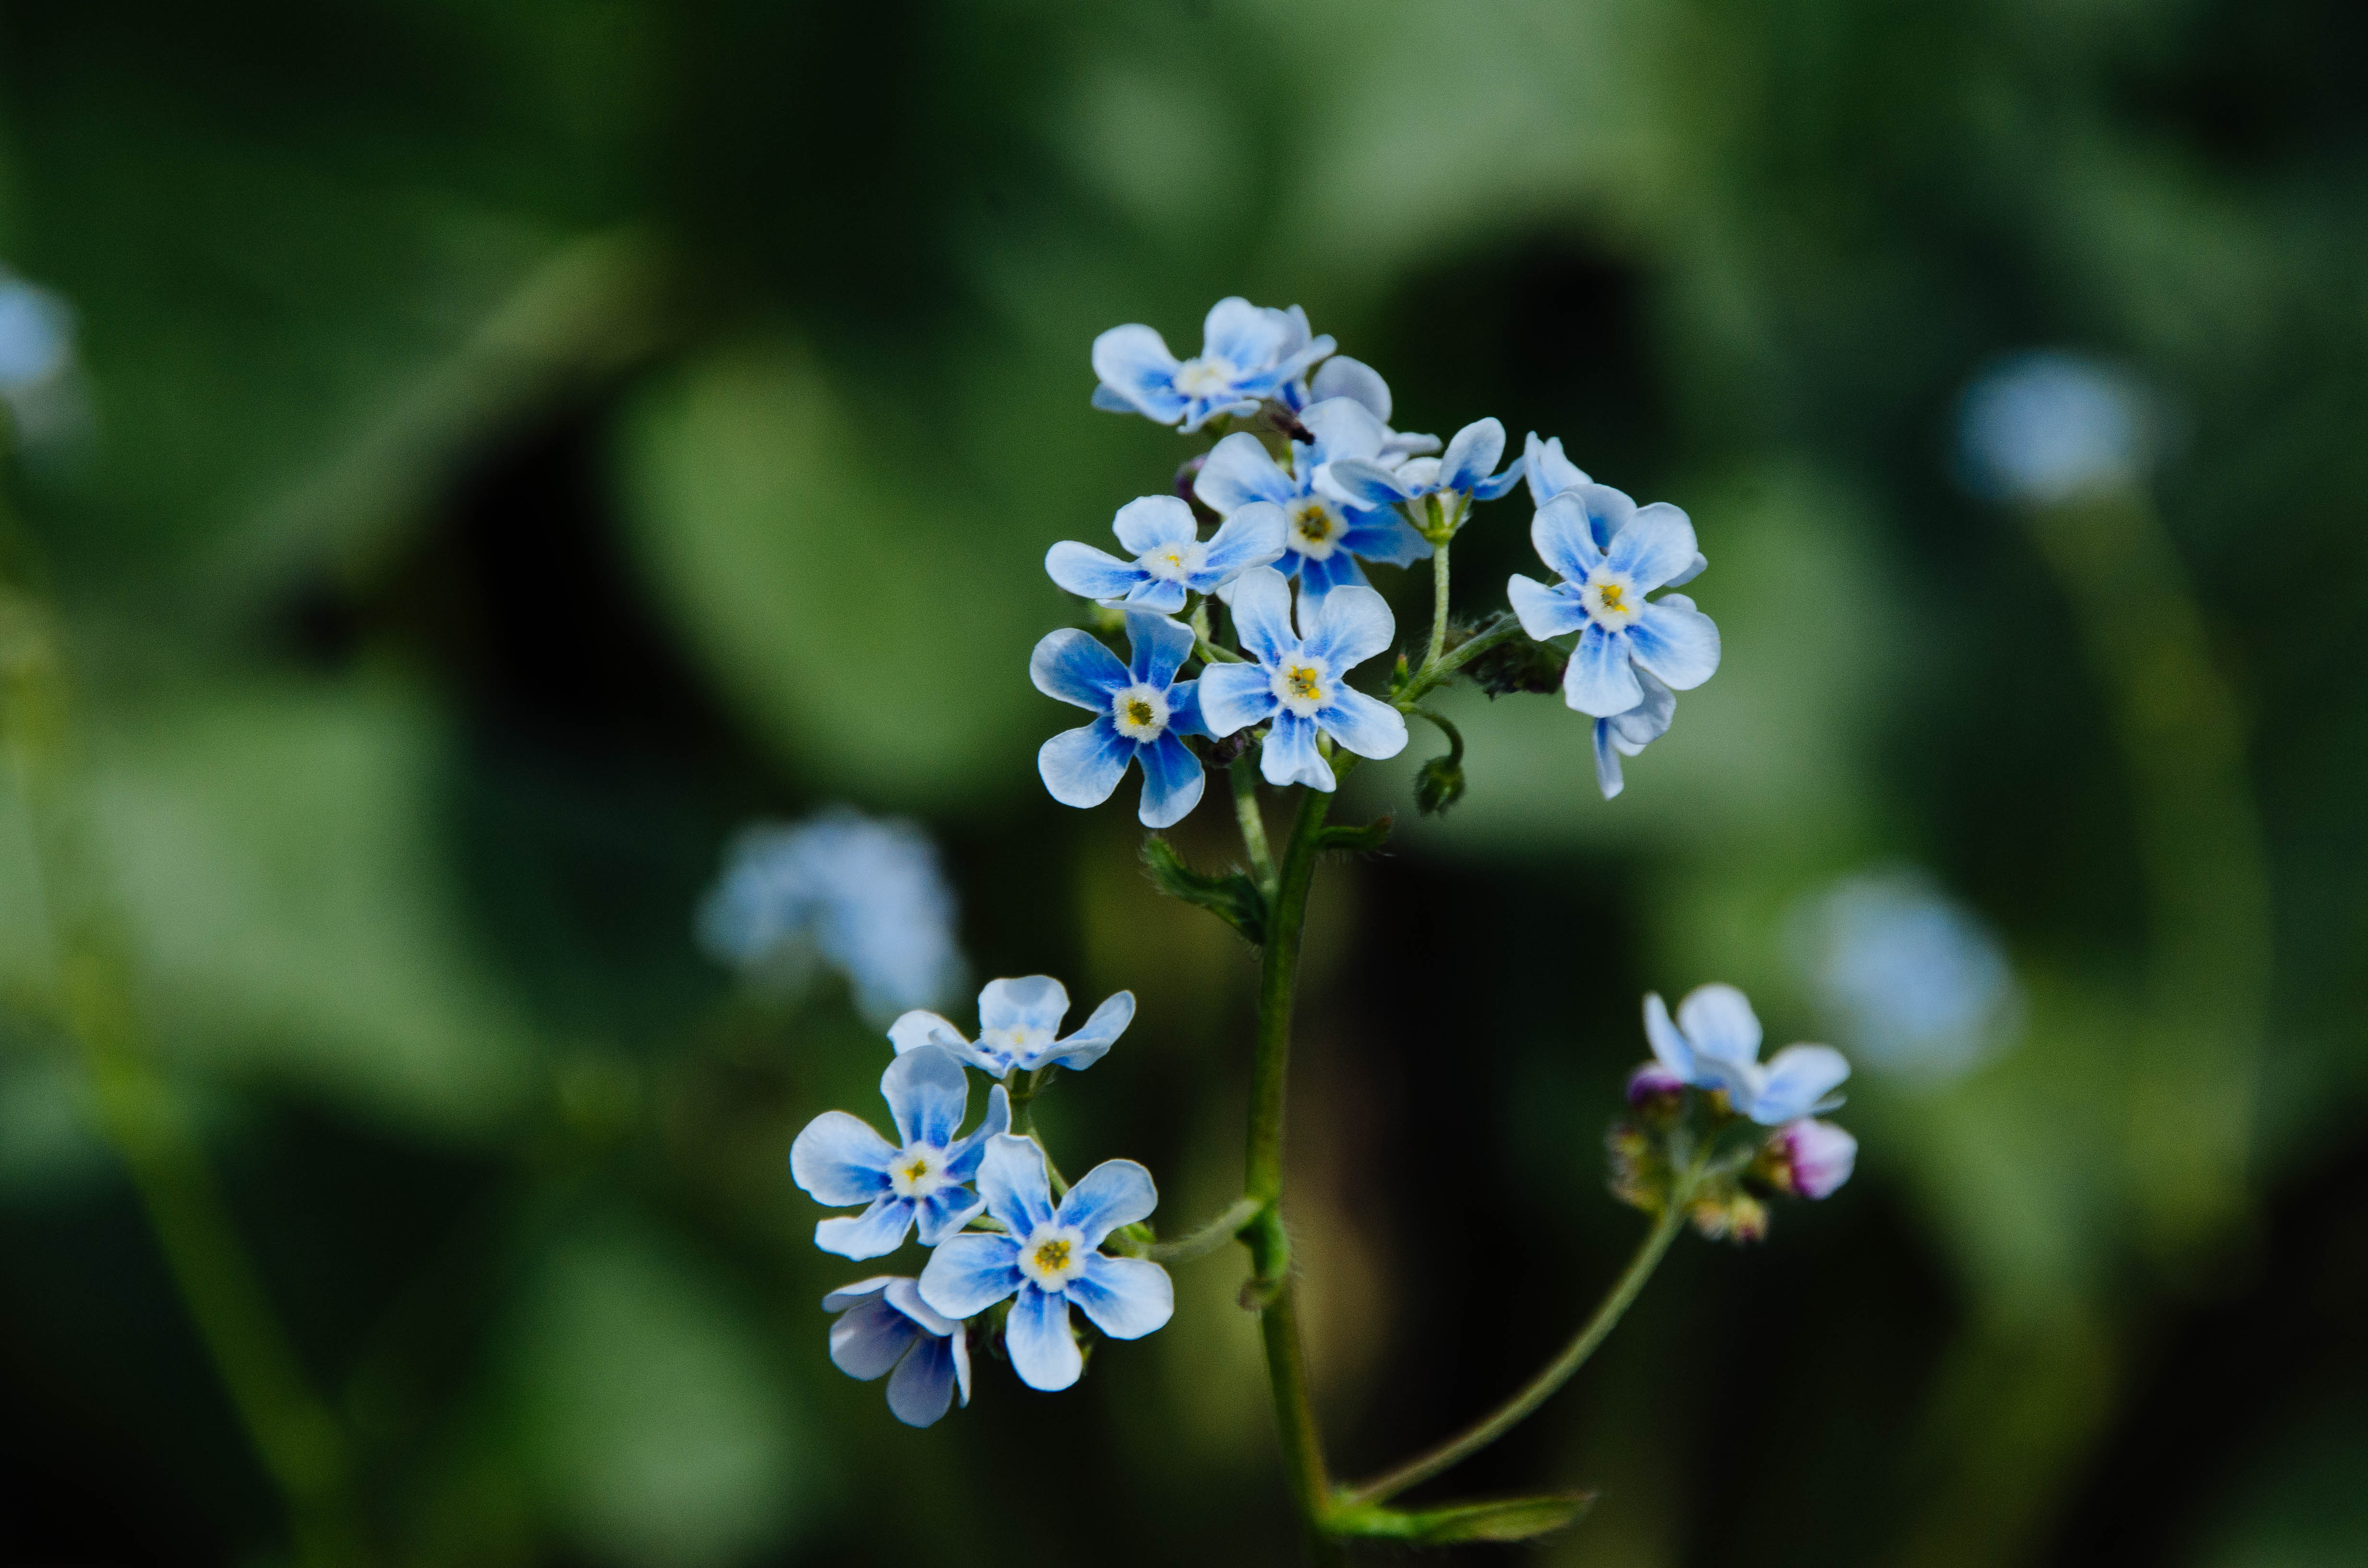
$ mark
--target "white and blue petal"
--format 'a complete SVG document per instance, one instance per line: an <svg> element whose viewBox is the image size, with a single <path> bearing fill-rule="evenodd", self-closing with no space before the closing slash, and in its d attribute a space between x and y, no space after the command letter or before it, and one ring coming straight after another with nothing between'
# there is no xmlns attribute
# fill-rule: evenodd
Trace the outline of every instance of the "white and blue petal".
<svg viewBox="0 0 2368 1568"><path fill-rule="evenodd" d="M1220 439L1208 455L1192 485L1196 497L1224 517L1257 502L1283 503L1294 498L1298 489L1255 435L1237 431Z"/></svg>
<svg viewBox="0 0 2368 1568"><path fill-rule="evenodd" d="M849 1113L834 1109L817 1116L797 1135L791 1152L791 1166L794 1181L818 1202L833 1207L867 1203L890 1187L887 1171L897 1152L869 1125Z"/></svg>
<svg viewBox="0 0 2368 1568"><path fill-rule="evenodd" d="M1197 526L1189 504L1173 494L1154 494L1134 499L1117 509L1112 525L1113 532L1124 549L1138 558L1164 546L1189 544L1197 539Z"/></svg>
<svg viewBox="0 0 2368 1568"><path fill-rule="evenodd" d="M1342 586L1325 596L1314 617L1314 627L1303 644L1304 652L1323 660L1336 676L1388 648L1395 636L1395 618L1383 596L1370 587ZM1300 616L1303 623L1309 619L1309 613L1304 606Z"/></svg>
<svg viewBox="0 0 2368 1568"><path fill-rule="evenodd" d="M1476 500L1492 501L1499 498L1509 492L1523 478L1524 460L1517 459L1503 471L1494 476L1477 481L1472 487L1472 494Z"/></svg>
<svg viewBox="0 0 2368 1568"><path fill-rule="evenodd" d="M1276 713L1273 724L1261 747L1260 770L1267 782L1279 788L1296 782L1328 792L1337 786L1333 771L1317 748L1318 729L1314 720L1286 710Z"/></svg>
<svg viewBox="0 0 2368 1568"><path fill-rule="evenodd" d="M1125 620L1133 656L1128 672L1133 683L1149 685L1164 690L1168 687L1195 644L1191 630L1162 616L1130 612Z"/></svg>
<svg viewBox="0 0 2368 1568"><path fill-rule="evenodd" d="M1697 608L1687 596L1672 594L1645 604L1626 634L1634 661L1674 689L1686 690L1700 686L1716 672L1722 654L1721 636L1714 622Z"/></svg>
<svg viewBox="0 0 2368 1568"><path fill-rule="evenodd" d="M1592 747L1597 779L1601 796L1607 801L1617 798L1624 789L1624 778L1621 754L1613 737L1611 720L1596 719L1592 727Z"/></svg>
<svg viewBox="0 0 2368 1568"><path fill-rule="evenodd" d="M1144 1259L1110 1257L1097 1254L1086 1259L1084 1274L1065 1284L1065 1295L1103 1334L1117 1339L1137 1339L1164 1326L1172 1318L1174 1302L1172 1280L1161 1266Z"/></svg>
<svg viewBox="0 0 2368 1568"><path fill-rule="evenodd" d="M1405 718L1395 707L1345 686L1336 688L1332 701L1315 714L1315 722L1339 745L1361 756L1375 759L1393 757L1404 749L1409 738Z"/></svg>
<svg viewBox="0 0 2368 1568"><path fill-rule="evenodd" d="M859 1216L832 1217L817 1222L814 1243L822 1251L859 1260L885 1256L901 1246L914 1221L916 1204L910 1199L884 1193Z"/></svg>
<svg viewBox="0 0 2368 1568"><path fill-rule="evenodd" d="M1324 561L1294 553L1290 558L1296 570L1300 583L1299 607L1303 618L1314 610L1335 588L1349 586L1366 587L1369 582L1357 559L1346 550L1345 545Z"/></svg>
<svg viewBox="0 0 2368 1568"><path fill-rule="evenodd" d="M1032 1068L1053 1064L1061 1065L1079 1072L1101 1057L1130 1025L1135 1010L1135 998L1131 991L1121 991L1105 999L1074 1035L1056 1041L1019 1063L1022 1067Z"/></svg>
<svg viewBox="0 0 2368 1568"><path fill-rule="evenodd" d="M963 1187L950 1185L939 1188L928 1197L913 1201L916 1237L922 1245L934 1247L957 1232L984 1210L984 1200Z"/></svg>
<svg viewBox="0 0 2368 1568"><path fill-rule="evenodd" d="M1606 551L1610 569L1629 577L1640 592L1657 590L1691 565L1698 553L1694 531L1687 514L1669 503L1654 503L1635 509L1633 517L1618 528Z"/></svg>
<svg viewBox="0 0 2368 1568"><path fill-rule="evenodd" d="M936 1013L922 1009L912 1009L898 1017L886 1032L894 1051L899 1054L931 1045L950 1051L963 1061L971 1044L951 1022Z"/></svg>
<svg viewBox="0 0 2368 1568"><path fill-rule="evenodd" d="M1185 413L1186 400L1175 391L1171 381L1179 363L1156 330L1138 323L1110 328L1096 337L1091 353L1092 367L1111 399L1104 401L1098 387L1097 401L1106 407L1116 400L1163 424L1175 424Z"/></svg>
<svg viewBox="0 0 2368 1568"><path fill-rule="evenodd" d="M1564 688L1567 706L1600 718L1625 711L1641 702L1643 694L1632 664L1628 639L1624 633L1607 633L1600 624L1588 623L1565 670Z"/></svg>
<svg viewBox="0 0 2368 1568"><path fill-rule="evenodd" d="M1077 1227L1087 1248L1098 1247L1112 1230L1145 1219L1157 1208L1156 1187L1147 1169L1133 1160L1104 1161L1087 1173L1061 1200L1055 1217L1060 1223Z"/></svg>
<svg viewBox="0 0 2368 1568"><path fill-rule="evenodd" d="M1645 1028L1650 1046L1656 1060L1674 1075L1689 1083L1697 1081L1697 1065L1693 1051L1684 1036L1671 1020L1665 1004L1657 992L1645 996L1643 1006Z"/></svg>
<svg viewBox="0 0 2368 1568"><path fill-rule="evenodd" d="M947 1170L951 1179L960 1183L972 1180L984 1155L988 1139L1008 1131L1010 1121L1009 1096L1001 1084L990 1086L986 1113L978 1128L946 1149Z"/></svg>
<svg viewBox="0 0 2368 1568"><path fill-rule="evenodd" d="M1212 737L1220 739L1267 719L1280 705L1271 689L1269 672L1262 665L1256 664L1217 664L1205 666L1197 682L1197 702L1202 725Z"/></svg>
<svg viewBox="0 0 2368 1568"><path fill-rule="evenodd" d="M1366 506L1385 506L1410 499L1422 491L1399 477L1403 470L1395 472L1369 460L1345 459L1326 465L1326 488L1336 495L1350 503Z"/></svg>
<svg viewBox="0 0 2368 1568"><path fill-rule="evenodd" d="M1039 752L1039 773L1052 797L1064 805L1084 808L1098 806L1110 798L1134 755L1135 744L1119 733L1111 718L1106 713L1088 725L1059 733L1044 742Z"/></svg>
<svg viewBox="0 0 2368 1568"><path fill-rule="evenodd" d="M1120 560L1099 549L1076 541L1062 541L1049 548L1044 565L1050 578L1064 590L1097 600L1118 600L1151 582L1146 573L1135 563Z"/></svg>
<svg viewBox="0 0 2368 1568"><path fill-rule="evenodd" d="M1187 586L1182 583L1154 578L1146 574L1119 602L1126 608L1146 611L1164 616L1173 615L1182 609L1187 600Z"/></svg>
<svg viewBox="0 0 2368 1568"><path fill-rule="evenodd" d="M1146 827L1160 831L1185 818L1197 805L1204 794L1205 778L1202 763L1170 730L1150 742L1138 744L1137 756L1144 776L1138 811L1139 821Z"/></svg>
<svg viewBox="0 0 2368 1568"><path fill-rule="evenodd" d="M1581 486L1556 494L1536 510L1531 526L1532 545L1543 562L1565 579L1574 583L1583 581L1602 559L1602 552L1589 520L1588 500L1590 490L1601 490L1609 487Z"/></svg>
<svg viewBox="0 0 2368 1568"><path fill-rule="evenodd" d="M1231 607L1235 636L1242 650L1260 665L1272 665L1298 649L1299 640L1291 624L1291 597L1287 581L1270 566L1247 571L1235 580ZM1208 705L1208 693L1203 689L1204 712ZM1203 679L1215 671L1204 672Z"/></svg>
<svg viewBox="0 0 2368 1568"><path fill-rule="evenodd" d="M1311 406L1334 399L1350 399L1362 406L1385 426L1393 413L1393 398L1384 379L1369 366L1348 356L1335 355L1325 362L1309 380L1309 395Z"/></svg>
<svg viewBox="0 0 2368 1568"><path fill-rule="evenodd" d="M1344 552L1372 562L1403 566L1432 556L1434 547L1393 510L1351 513L1347 525L1338 540L1335 558Z"/></svg>
<svg viewBox="0 0 2368 1568"><path fill-rule="evenodd" d="M1020 1289L1006 1322L1006 1346L1011 1364L1023 1383L1042 1392L1057 1392L1074 1385L1082 1371L1082 1357L1070 1328L1068 1301L1064 1294L1045 1292L1030 1281Z"/></svg>
<svg viewBox="0 0 2368 1568"><path fill-rule="evenodd" d="M921 1142L942 1149L951 1144L966 1114L968 1079L957 1059L940 1048L899 1053L882 1075L881 1090L889 1106L899 1138L905 1145Z"/></svg>
<svg viewBox="0 0 2368 1568"><path fill-rule="evenodd" d="M1753 1119L1766 1125L1780 1125L1840 1103L1828 1097L1849 1076L1851 1070L1840 1052L1822 1044L1793 1044L1777 1052L1768 1062L1751 1104L1744 1108Z"/></svg>
<svg viewBox="0 0 2368 1568"><path fill-rule="evenodd" d="M1540 642L1586 627L1591 619L1577 595L1557 585L1552 587L1518 573L1508 579L1508 598L1526 635Z"/></svg>
<svg viewBox="0 0 2368 1568"><path fill-rule="evenodd" d="M1201 568L1187 580L1190 587L1205 594L1230 582L1250 568L1268 565L1281 559L1286 549L1289 518L1281 506L1267 500L1252 500L1234 509L1208 542Z"/></svg>
<svg viewBox="0 0 2368 1568"><path fill-rule="evenodd" d="M1071 1005L1064 984L1049 974L993 979L982 990L978 1001L982 1035L989 1031L1040 1031L1049 1036L1058 1029Z"/></svg>
<svg viewBox="0 0 2368 1568"><path fill-rule="evenodd" d="M1199 683L1196 679L1178 682L1168 688L1167 699L1169 704L1168 738L1185 734L1208 735L1201 708Z"/></svg>
<svg viewBox="0 0 2368 1568"><path fill-rule="evenodd" d="M1018 1265L1018 1244L1008 1235L982 1233L965 1233L949 1238L932 1252L918 1279L919 1295L928 1307L948 1320L965 1320L1013 1294L1025 1278Z"/></svg>
<svg viewBox="0 0 2368 1568"><path fill-rule="evenodd" d="M1346 397L1316 402L1301 414L1301 423L1315 439L1306 450L1306 459L1316 464L1343 460L1377 460L1390 436L1384 422L1360 402ZM1304 465L1299 472L1306 476L1310 470Z"/></svg>
<svg viewBox="0 0 2368 1568"><path fill-rule="evenodd" d="M897 1367L885 1392L890 1412L905 1425L925 1429L942 1417L951 1407L958 1378L957 1357L960 1353L960 1333L952 1336L923 1335Z"/></svg>
<svg viewBox="0 0 2368 1568"><path fill-rule="evenodd" d="M1440 461L1439 489L1455 491L1471 491L1492 472L1503 452L1507 438L1502 424L1494 417L1486 417L1462 427L1450 441Z"/></svg>
<svg viewBox="0 0 2368 1568"><path fill-rule="evenodd" d="M1677 699L1669 687L1648 672L1639 669L1638 677L1645 699L1634 708L1602 721L1614 736L1622 753L1632 756L1668 732L1673 722Z"/></svg>
<svg viewBox="0 0 2368 1568"><path fill-rule="evenodd" d="M1565 456L1560 437L1543 440L1532 431L1526 436L1523 460L1525 475L1534 503L1541 507L1561 492L1592 482L1588 474Z"/></svg>
<svg viewBox="0 0 2368 1568"><path fill-rule="evenodd" d="M1728 1062L1749 1062L1755 1061L1763 1038L1763 1030L1747 997L1737 987L1721 982L1699 986L1683 999L1678 1012L1678 1025L1697 1055Z"/></svg>
<svg viewBox="0 0 2368 1568"><path fill-rule="evenodd" d="M1030 1139L1005 1134L991 1138L978 1173L977 1185L990 1212L1013 1236L1027 1236L1052 1217L1053 1209L1044 1155L1041 1148ZM968 1316L969 1312L952 1312L925 1288L924 1294L938 1310L951 1316Z"/></svg>
<svg viewBox="0 0 2368 1568"><path fill-rule="evenodd" d="M891 1278L880 1277L840 1290L825 1298L823 1310L839 1312L828 1335L830 1359L842 1372L860 1381L872 1381L891 1371L926 1331L908 1315L897 1310L883 1295Z"/></svg>
<svg viewBox="0 0 2368 1568"><path fill-rule="evenodd" d="M1066 627L1045 635L1032 651L1029 665L1031 681L1044 694L1089 710L1106 710L1112 696L1129 683L1127 668L1110 650L1083 630Z"/></svg>
<svg viewBox="0 0 2368 1568"><path fill-rule="evenodd" d="M1294 335L1283 312L1256 306L1243 297L1232 296L1218 301L1204 316L1203 356L1223 358L1240 370L1252 370L1272 366L1288 352Z"/></svg>

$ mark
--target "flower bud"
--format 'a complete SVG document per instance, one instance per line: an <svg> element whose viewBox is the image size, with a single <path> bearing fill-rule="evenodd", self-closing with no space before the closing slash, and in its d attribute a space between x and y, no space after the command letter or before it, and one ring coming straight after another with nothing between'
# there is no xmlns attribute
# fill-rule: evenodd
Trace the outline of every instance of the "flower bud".
<svg viewBox="0 0 2368 1568"><path fill-rule="evenodd" d="M1690 1206L1688 1214L1699 1233L1708 1240L1729 1240L1741 1244L1765 1240L1770 1220L1766 1204L1731 1182L1719 1182L1697 1196Z"/></svg>
<svg viewBox="0 0 2368 1568"><path fill-rule="evenodd" d="M1805 1117L1786 1124L1770 1136L1752 1165L1751 1173L1780 1192L1819 1200L1843 1186L1853 1172L1858 1145L1855 1137L1837 1125Z"/></svg>
<svg viewBox="0 0 2368 1568"><path fill-rule="evenodd" d="M1626 1098L1633 1108L1650 1114L1669 1114L1676 1111L1687 1085L1684 1080L1656 1060L1641 1064L1631 1075L1626 1085Z"/></svg>
<svg viewBox="0 0 2368 1568"><path fill-rule="evenodd" d="M1659 1213L1667 1200L1670 1173L1655 1139L1633 1122L1622 1120L1613 1123L1607 1138L1611 1192L1620 1201L1650 1213Z"/></svg>
<svg viewBox="0 0 2368 1568"><path fill-rule="evenodd" d="M1465 789L1464 773L1456 759L1449 755L1429 759L1418 770L1414 787L1415 797L1419 809L1429 814L1441 813L1462 797Z"/></svg>

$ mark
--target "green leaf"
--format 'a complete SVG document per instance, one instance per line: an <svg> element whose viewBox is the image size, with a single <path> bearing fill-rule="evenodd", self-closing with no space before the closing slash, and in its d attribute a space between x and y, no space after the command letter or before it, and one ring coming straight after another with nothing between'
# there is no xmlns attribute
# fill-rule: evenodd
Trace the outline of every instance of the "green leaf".
<svg viewBox="0 0 2368 1568"><path fill-rule="evenodd" d="M1320 830L1317 841L1320 849L1346 853L1372 853L1382 848L1389 838L1393 824L1393 817L1385 815L1360 826L1342 824L1327 826Z"/></svg>
<svg viewBox="0 0 2368 1568"><path fill-rule="evenodd" d="M1165 838L1156 835L1147 837L1141 855L1153 882L1165 894L1206 909L1217 915L1254 946L1262 944L1268 911L1266 897L1252 879L1238 871L1214 876L1191 870Z"/></svg>
<svg viewBox="0 0 2368 1568"><path fill-rule="evenodd" d="M1481 1541L1509 1542L1533 1539L1564 1528L1577 1521L1594 1503L1595 1494L1580 1493L1493 1500L1411 1512L1378 1506L1350 1510L1327 1521L1326 1530L1335 1536L1402 1540L1416 1544L1435 1545Z"/></svg>

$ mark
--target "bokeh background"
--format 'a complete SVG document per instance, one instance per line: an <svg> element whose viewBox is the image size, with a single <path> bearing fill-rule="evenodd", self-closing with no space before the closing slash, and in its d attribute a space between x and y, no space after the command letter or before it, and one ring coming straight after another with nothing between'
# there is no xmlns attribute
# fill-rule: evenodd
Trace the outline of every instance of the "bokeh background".
<svg viewBox="0 0 2368 1568"><path fill-rule="evenodd" d="M1094 333L1144 320L1188 353L1211 300L1295 303L1394 384L1401 426L1446 433L1481 414L1561 437L1595 477L1692 513L1726 663L1607 804L1591 786L1583 722L1549 698L1452 699L1474 743L1469 797L1441 822L1413 820L1403 764L1360 774L1350 808L1401 814L1388 854L1327 869L1316 900L1292 1160L1320 1398L1345 1472L1376 1469L1482 1408L1565 1336L1639 1229L1603 1192L1601 1146L1646 990L1743 983L1779 1040L1829 1038L1855 1055L1859 1178L1748 1250L1685 1243L1598 1366L1450 1490L1588 1485L1603 1501L1540 1562L2326 1568L2368 1561L2368 12L2328 0L1588 0L1583 4L1019 4L90 0L12 6L0 24L0 263L70 317L70 356L11 369L6 646L16 768L0 831L0 1554L25 1563L496 1563L1284 1562L1292 1542L1235 1256L1179 1267L1177 1322L1047 1398L985 1364L973 1407L917 1433L826 1364L819 1295L865 1269L815 1255L785 1149L821 1108L873 1114L885 1046L836 979L754 986L700 949L693 915L740 826L841 804L922 823L942 848L972 976L1053 971L1084 1001L1131 985L1144 1012L1118 1051L1042 1108L1065 1164L1144 1158L1180 1223L1232 1196L1253 962L1225 930L1148 889L1126 806L1075 813L1043 798L1031 750L1066 719L1024 678L1028 646L1075 614L1039 562L1167 479L1193 442L1087 406ZM2028 349L2087 356L2143 413L2144 449L2077 494L2004 489L1964 454L1968 387ZM192 1269L277 1331L243 1362L283 1447L268 1459L189 1312ZM1459 607L1480 613L1525 557L1526 505L1507 500L1458 545ZM135 1173L253 1267L161 1252ZM1230 853L1219 811L1176 835L1206 865ZM1380 574L1410 619L1428 580Z"/></svg>

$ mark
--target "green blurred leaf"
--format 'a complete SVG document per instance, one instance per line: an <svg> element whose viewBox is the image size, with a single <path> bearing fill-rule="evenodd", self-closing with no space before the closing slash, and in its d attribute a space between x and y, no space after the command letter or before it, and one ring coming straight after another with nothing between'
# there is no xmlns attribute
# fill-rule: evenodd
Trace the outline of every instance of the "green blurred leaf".
<svg viewBox="0 0 2368 1568"><path fill-rule="evenodd" d="M1462 1504L1427 1510L1400 1510L1378 1506L1356 1510L1335 1518L1328 1528L1334 1535L1399 1540L1428 1546L1481 1541L1509 1542L1530 1540L1567 1528L1587 1512L1595 1501L1594 1494L1566 1494Z"/></svg>
<svg viewBox="0 0 2368 1568"><path fill-rule="evenodd" d="M1141 858L1154 885L1166 895L1207 910L1234 929L1254 947L1262 944L1268 912L1266 898L1251 877L1237 871L1213 875L1192 870L1165 838L1154 834L1144 840Z"/></svg>

